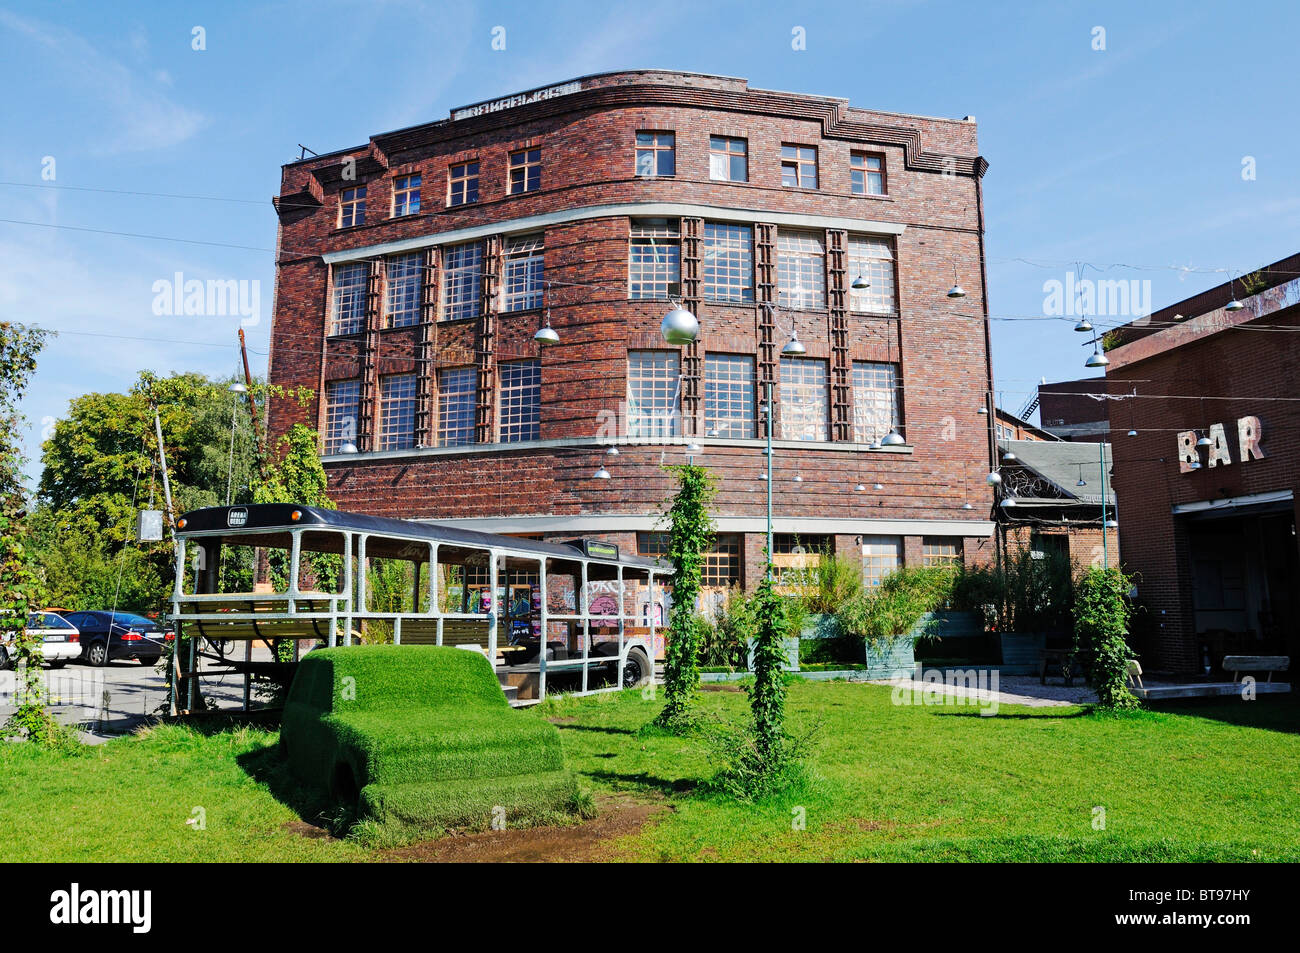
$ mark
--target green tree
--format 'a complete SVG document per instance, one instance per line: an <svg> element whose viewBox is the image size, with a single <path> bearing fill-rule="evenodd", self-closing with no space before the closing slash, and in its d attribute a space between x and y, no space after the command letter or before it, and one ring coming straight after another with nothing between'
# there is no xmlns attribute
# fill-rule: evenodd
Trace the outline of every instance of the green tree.
<svg viewBox="0 0 1300 953"><path fill-rule="evenodd" d="M700 589L705 551L712 546L714 525L708 511L709 504L716 494L716 483L706 468L694 465L681 465L667 468L679 478L679 489L665 515L669 536L667 558L673 567L672 596L665 663L665 703L655 722L658 726L677 732L684 731L691 723L691 707L699 682L698 655L701 632L696 606Z"/></svg>
<svg viewBox="0 0 1300 953"><path fill-rule="evenodd" d="M251 426L245 396L228 391L233 379L213 380L192 372L161 377L145 372L127 393L89 393L74 399L42 447L42 471L33 521L34 543L52 603L68 609L107 608L151 612L165 608L173 585L172 542L140 543L133 538L136 513L147 506L164 507L153 416L156 406L162 427L176 515L187 510L226 503L228 489L233 502L249 502L256 468Z"/></svg>
<svg viewBox="0 0 1300 953"><path fill-rule="evenodd" d="M34 571L29 539L27 494L21 478L25 459L18 441L24 419L18 408L36 367L37 357L49 334L45 331L0 321L0 632L11 633L18 678L16 709L4 725L4 735L23 734L37 744L55 744L68 738L68 732L60 727L46 708L46 689L41 676L42 646L40 638L29 635L25 625L27 615L41 597L39 576Z"/></svg>
<svg viewBox="0 0 1300 953"><path fill-rule="evenodd" d="M328 493L328 480L320 461L318 433L302 424L294 424L277 443L272 463L266 467L266 478L255 485L253 497L256 503L296 503L309 506L334 509L335 505ZM304 571L314 576L314 585L332 590L336 588L342 561L337 555L303 553L302 558ZM270 558L270 570L278 585L287 584L288 567L282 553L273 553ZM291 640L276 640L275 655L281 661L292 661L293 645Z"/></svg>
<svg viewBox="0 0 1300 953"><path fill-rule="evenodd" d="M1116 711L1138 708L1140 704L1128 687L1127 668L1133 654L1126 640L1131 612L1128 597L1133 585L1132 580L1117 568L1103 569L1091 566L1081 577L1075 591L1074 617L1076 646L1090 647L1094 656L1089 678L1098 695L1099 707L1105 710Z"/></svg>

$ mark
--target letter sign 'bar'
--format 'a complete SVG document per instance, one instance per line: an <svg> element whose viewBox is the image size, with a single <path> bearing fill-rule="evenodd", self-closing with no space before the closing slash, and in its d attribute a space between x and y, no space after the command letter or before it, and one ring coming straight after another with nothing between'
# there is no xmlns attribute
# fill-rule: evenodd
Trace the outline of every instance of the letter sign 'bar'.
<svg viewBox="0 0 1300 953"><path fill-rule="evenodd" d="M1260 444L1262 437L1262 427L1258 416L1247 416L1238 419L1238 435L1241 459L1244 463L1253 457L1256 459L1263 459L1267 456Z"/></svg>

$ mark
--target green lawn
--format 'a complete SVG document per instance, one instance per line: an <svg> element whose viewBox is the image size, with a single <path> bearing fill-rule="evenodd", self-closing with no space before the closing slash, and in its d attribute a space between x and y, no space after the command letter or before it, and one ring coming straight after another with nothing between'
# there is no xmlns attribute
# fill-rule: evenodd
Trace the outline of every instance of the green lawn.
<svg viewBox="0 0 1300 953"><path fill-rule="evenodd" d="M1300 704L1291 697L1205 703L1118 719L1090 715L1083 709L1001 707L996 717L980 718L973 709L892 705L888 688L842 683L794 682L787 707L796 732L820 723L812 756L813 779L803 790L757 805L736 803L698 788L714 769L715 755L706 741L639 731L659 707L636 692L554 701L518 716L558 721L568 761L592 792L630 792L668 804L642 831L606 845L611 856L637 860L1300 860ZM322 808L305 801L277 759L274 732L244 729L207 736L186 729L167 727L70 756L44 753L20 744L0 744L0 860L354 860L375 855L355 843L303 837L300 819ZM744 719L747 698L736 692L705 692L699 705L706 718ZM205 808L207 830L197 832L185 824L195 806ZM1106 808L1106 830L1093 830L1093 808ZM806 819L806 830L795 830L796 808Z"/></svg>

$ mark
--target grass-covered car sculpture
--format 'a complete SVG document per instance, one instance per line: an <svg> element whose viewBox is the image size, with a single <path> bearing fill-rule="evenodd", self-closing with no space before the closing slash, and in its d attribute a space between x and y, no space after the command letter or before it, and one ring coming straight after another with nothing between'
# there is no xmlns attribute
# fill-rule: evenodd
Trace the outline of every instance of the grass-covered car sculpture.
<svg viewBox="0 0 1300 953"><path fill-rule="evenodd" d="M513 828L585 812L574 777L565 769L559 732L552 724L511 708L486 657L478 652L450 647L374 645L322 649L311 652L300 663L286 700L280 744L293 774L361 822L380 824L386 829L434 834L449 828L485 828L497 821Z"/></svg>

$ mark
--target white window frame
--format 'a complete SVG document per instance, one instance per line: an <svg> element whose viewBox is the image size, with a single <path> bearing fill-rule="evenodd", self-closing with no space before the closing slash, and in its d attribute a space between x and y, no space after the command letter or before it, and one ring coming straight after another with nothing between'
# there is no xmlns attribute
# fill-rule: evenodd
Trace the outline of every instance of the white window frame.
<svg viewBox="0 0 1300 953"><path fill-rule="evenodd" d="M680 225L676 219L632 219L630 223L628 270L628 299L633 300L665 300L680 294L681 254Z"/></svg>
<svg viewBox="0 0 1300 953"><path fill-rule="evenodd" d="M369 264L365 262L352 262L333 265L330 325L329 336L342 336L360 333L365 330L367 300L369 289Z"/></svg>
<svg viewBox="0 0 1300 953"><path fill-rule="evenodd" d="M544 251L543 234L507 237L503 245L502 311L509 312L542 308L544 280Z"/></svg>
<svg viewBox="0 0 1300 953"><path fill-rule="evenodd" d="M420 322L424 269L423 253L416 252L385 259L385 297L384 328L396 328L414 326Z"/></svg>
<svg viewBox="0 0 1300 953"><path fill-rule="evenodd" d="M344 444L356 441L361 395L361 379L329 381L325 386L325 419L323 439L325 455L341 453Z"/></svg>
<svg viewBox="0 0 1300 953"><path fill-rule="evenodd" d="M443 250L441 279L442 295L440 320L447 321L479 317L482 308L481 289L483 251L482 242L475 241L447 246Z"/></svg>
<svg viewBox="0 0 1300 953"><path fill-rule="evenodd" d="M501 362L498 366L499 376L498 419L499 441L505 443L523 442L538 439L540 432L541 363L537 358L528 360Z"/></svg>
<svg viewBox="0 0 1300 953"><path fill-rule="evenodd" d="M460 446L475 444L477 392L477 369L471 365L466 367L443 368L438 371L438 419L436 439L438 446ZM448 402L449 395L458 398L453 404Z"/></svg>
<svg viewBox="0 0 1300 953"><path fill-rule="evenodd" d="M754 298L754 277L753 230L751 226L735 223L704 222L701 240L702 270L701 295L706 301L752 302Z"/></svg>
<svg viewBox="0 0 1300 953"><path fill-rule="evenodd" d="M900 405L899 369L897 364L887 362L853 361L851 371L853 394L853 422L855 442L868 444L883 437L893 429L901 429Z"/></svg>
<svg viewBox="0 0 1300 953"><path fill-rule="evenodd" d="M713 353L707 353L705 357L704 392L705 430L709 437L732 439L755 438L757 434L755 405L756 383L756 363L754 355Z"/></svg>
<svg viewBox="0 0 1300 953"><path fill-rule="evenodd" d="M627 433L630 438L651 440L679 435L680 429L680 356L678 351L656 350L629 350L628 355L627 386Z"/></svg>
<svg viewBox="0 0 1300 953"><path fill-rule="evenodd" d="M850 234L848 238L846 267L850 284L860 275L866 278L869 284L867 289L855 290L850 287L849 306L851 311L861 313L887 314L892 315L896 313L897 273L893 244L887 237Z"/></svg>
<svg viewBox="0 0 1300 953"><path fill-rule="evenodd" d="M421 209L421 197L422 173L415 172L407 175L394 177L392 217L402 217L418 214Z"/></svg>
<svg viewBox="0 0 1300 953"><path fill-rule="evenodd" d="M782 439L817 442L827 442L829 435L829 370L827 361L816 358L782 356L780 360L779 410Z"/></svg>
<svg viewBox="0 0 1300 953"><path fill-rule="evenodd" d="M826 246L824 233L811 231L779 230L777 237L777 259L778 303L785 307L800 310L818 310L827 308L826 279Z"/></svg>
<svg viewBox="0 0 1300 953"><path fill-rule="evenodd" d="M415 445L415 423L419 389L418 375L414 373L387 375L380 378L380 400L378 449L382 451L409 449Z"/></svg>
<svg viewBox="0 0 1300 953"><path fill-rule="evenodd" d="M340 193L339 216L339 227L344 228L365 225L366 205L368 189L366 185L360 185L354 187L342 189Z"/></svg>

